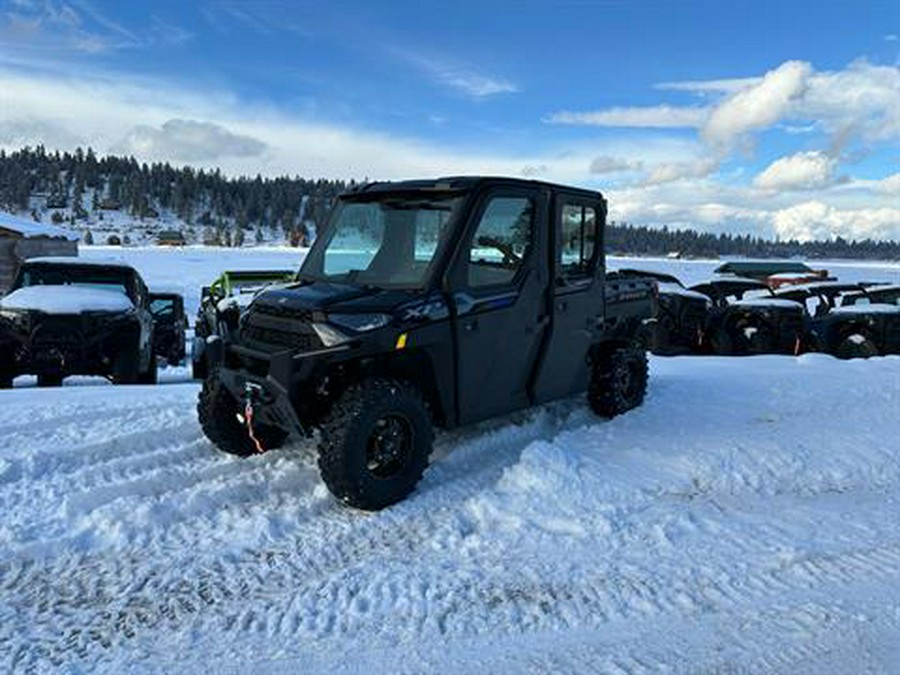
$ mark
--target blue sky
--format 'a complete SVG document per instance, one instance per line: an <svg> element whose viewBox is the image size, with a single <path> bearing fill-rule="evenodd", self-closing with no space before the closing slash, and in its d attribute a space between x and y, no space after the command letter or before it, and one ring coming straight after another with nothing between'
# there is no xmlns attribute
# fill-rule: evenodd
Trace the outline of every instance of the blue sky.
<svg viewBox="0 0 900 675"><path fill-rule="evenodd" d="M202 0L195 2L101 2L97 0L0 0L0 148L38 142L63 149L89 144L102 152L130 152L144 159L222 167L227 173L388 178L455 173L506 173L599 187L609 195L615 217L634 222L794 236L900 236L900 2L693 2L484 0L480 2L313 2Z"/></svg>

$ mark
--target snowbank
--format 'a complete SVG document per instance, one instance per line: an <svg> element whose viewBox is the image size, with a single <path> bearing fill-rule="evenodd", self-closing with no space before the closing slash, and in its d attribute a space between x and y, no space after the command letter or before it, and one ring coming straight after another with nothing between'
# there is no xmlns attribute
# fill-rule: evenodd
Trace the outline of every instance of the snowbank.
<svg viewBox="0 0 900 675"><path fill-rule="evenodd" d="M20 389L0 392L0 657L11 672L335 672L342 673L697 672L804 673L894 672L900 659L900 420L900 357L844 361L821 355L732 358L655 358L646 405L610 421L593 417L580 397L439 436L433 463L412 498L379 514L362 514L335 504L318 478L313 442L295 442L284 449L243 460L215 452L196 424L197 384L172 382L156 387L67 386L57 390Z"/></svg>
<svg viewBox="0 0 900 675"><path fill-rule="evenodd" d="M28 310L54 314L79 314L83 312L121 312L133 309L134 305L124 292L113 289L101 289L61 285L38 285L21 288L0 299L0 308L10 310Z"/></svg>
<svg viewBox="0 0 900 675"><path fill-rule="evenodd" d="M832 314L852 315L859 314L871 314L875 313L886 314L900 314L900 306L889 304L872 303L870 304L858 304L839 307L831 310Z"/></svg>

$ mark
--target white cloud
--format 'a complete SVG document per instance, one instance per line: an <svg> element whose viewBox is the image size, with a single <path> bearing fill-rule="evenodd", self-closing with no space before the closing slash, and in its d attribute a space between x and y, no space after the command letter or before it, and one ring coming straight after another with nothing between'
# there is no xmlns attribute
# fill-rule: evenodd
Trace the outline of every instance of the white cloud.
<svg viewBox="0 0 900 675"><path fill-rule="evenodd" d="M590 173L595 174L604 174L621 172L639 170L643 168L643 162L639 160L633 160L620 157L616 157L605 155L595 157L591 160L589 168Z"/></svg>
<svg viewBox="0 0 900 675"><path fill-rule="evenodd" d="M818 122L841 145L856 138L868 143L900 139L900 67L875 65L861 59L838 71L817 73L808 79L808 87L791 112L794 117Z"/></svg>
<svg viewBox="0 0 900 675"><path fill-rule="evenodd" d="M755 178L754 185L762 189L775 191L784 190L807 190L823 188L832 185L836 182L835 172L837 167L837 159L819 151L812 151L799 153L780 158L771 164Z"/></svg>
<svg viewBox="0 0 900 675"><path fill-rule="evenodd" d="M643 181L643 185L655 185L688 179L707 177L719 168L719 160L714 157L702 157L691 161L661 163L651 167Z"/></svg>
<svg viewBox="0 0 900 675"><path fill-rule="evenodd" d="M266 150L266 144L250 136L234 134L222 126L214 123L180 119L172 119L165 122L159 127L140 125L131 130L121 142L112 147L112 151L120 154L137 155L155 160L183 162L212 161L227 157L260 157Z"/></svg>
<svg viewBox="0 0 900 675"><path fill-rule="evenodd" d="M896 173L874 182L872 186L877 192L895 195L900 195L900 173Z"/></svg>
<svg viewBox="0 0 900 675"><path fill-rule="evenodd" d="M708 109L701 107L681 107L665 105L649 107L620 107L590 112L559 111L548 116L545 121L555 124L580 125L609 127L670 128L701 127L708 117Z"/></svg>
<svg viewBox="0 0 900 675"><path fill-rule="evenodd" d="M752 77L748 78L736 78L712 80L700 80L669 82L657 83L655 89L681 91L705 94L732 94L756 85L762 81L762 77Z"/></svg>
<svg viewBox="0 0 900 675"><path fill-rule="evenodd" d="M702 138L713 147L725 152L732 150L748 133L767 128L782 119L792 103L804 92L812 69L808 62L788 61L765 75L760 82L737 92L727 98L713 110L701 132Z"/></svg>
<svg viewBox="0 0 900 675"><path fill-rule="evenodd" d="M502 94L516 93L521 90L518 85L509 80L485 74L471 66L447 60L427 57L407 51L393 50L393 54L402 60L413 65L426 73L440 84L446 86L471 98L482 99Z"/></svg>
<svg viewBox="0 0 900 675"><path fill-rule="evenodd" d="M881 239L896 238L900 224L900 208L873 208L850 210L842 210L816 200L801 203L775 212L772 216L775 231L783 239L797 239L801 241L828 239L840 236L849 239Z"/></svg>

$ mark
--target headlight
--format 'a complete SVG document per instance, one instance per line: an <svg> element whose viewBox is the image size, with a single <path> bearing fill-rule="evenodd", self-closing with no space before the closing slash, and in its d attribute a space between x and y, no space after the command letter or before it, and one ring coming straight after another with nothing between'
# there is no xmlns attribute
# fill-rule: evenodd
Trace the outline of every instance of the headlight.
<svg viewBox="0 0 900 675"><path fill-rule="evenodd" d="M367 313L363 314L328 314L328 321L340 327L349 329L355 332L365 332L384 327L391 321L391 316L386 314L374 313Z"/></svg>
<svg viewBox="0 0 900 675"><path fill-rule="evenodd" d="M27 313L26 311L11 309L0 309L0 319L7 321L14 324L19 324L24 323Z"/></svg>
<svg viewBox="0 0 900 675"><path fill-rule="evenodd" d="M313 323L312 327L322 342L327 347L332 347L348 341L350 337L334 327L323 323Z"/></svg>

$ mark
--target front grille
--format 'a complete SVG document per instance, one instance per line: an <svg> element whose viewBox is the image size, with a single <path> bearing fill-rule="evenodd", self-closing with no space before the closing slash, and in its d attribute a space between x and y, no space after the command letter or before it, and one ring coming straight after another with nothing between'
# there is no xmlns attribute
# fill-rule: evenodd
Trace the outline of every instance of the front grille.
<svg viewBox="0 0 900 675"><path fill-rule="evenodd" d="M282 305L262 304L261 303L254 306L254 312L264 315L307 322L311 321L312 317L312 313L308 310L290 308Z"/></svg>
<svg viewBox="0 0 900 675"><path fill-rule="evenodd" d="M240 334L241 343L249 347L269 351L273 347L307 352L319 349L324 345L314 332L298 332L275 329L251 324L243 327Z"/></svg>
<svg viewBox="0 0 900 675"><path fill-rule="evenodd" d="M54 317L46 317L33 329L31 336L32 343L36 345L51 344L76 345L81 344L84 340L80 321L71 319L67 320Z"/></svg>

